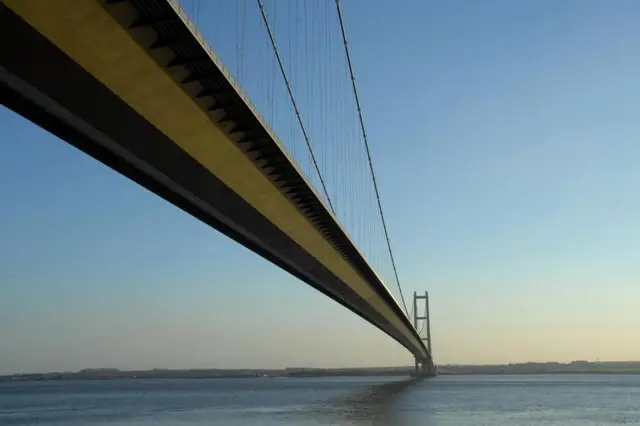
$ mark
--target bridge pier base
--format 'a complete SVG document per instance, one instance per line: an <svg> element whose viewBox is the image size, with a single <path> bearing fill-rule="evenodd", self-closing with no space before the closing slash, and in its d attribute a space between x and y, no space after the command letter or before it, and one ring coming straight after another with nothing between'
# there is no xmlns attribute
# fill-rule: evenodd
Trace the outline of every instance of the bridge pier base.
<svg viewBox="0 0 640 426"><path fill-rule="evenodd" d="M415 359L415 369L412 375L414 377L432 377L437 375L437 371L436 367L431 358L426 360L422 360Z"/></svg>

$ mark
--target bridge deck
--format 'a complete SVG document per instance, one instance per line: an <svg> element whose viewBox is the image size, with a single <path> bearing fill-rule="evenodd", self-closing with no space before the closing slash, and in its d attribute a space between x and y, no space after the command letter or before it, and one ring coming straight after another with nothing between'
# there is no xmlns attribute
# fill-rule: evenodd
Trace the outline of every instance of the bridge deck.
<svg viewBox="0 0 640 426"><path fill-rule="evenodd" d="M3 104L220 231L294 275L379 327L417 356L427 358L426 348L393 297L293 162L281 148L278 141L175 2L164 0L110 0L107 5L97 0L4 0L0 5L0 38L14 43L0 43L0 97Z"/></svg>

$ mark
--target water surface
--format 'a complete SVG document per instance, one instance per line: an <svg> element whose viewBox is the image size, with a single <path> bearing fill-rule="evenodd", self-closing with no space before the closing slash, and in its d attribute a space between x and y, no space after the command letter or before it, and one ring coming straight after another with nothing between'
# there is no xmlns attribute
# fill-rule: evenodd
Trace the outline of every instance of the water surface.
<svg viewBox="0 0 640 426"><path fill-rule="evenodd" d="M136 426L161 424L181 426L211 425L222 426L255 425L300 425L319 426L336 425L389 426L532 425L570 426L577 425L640 425L640 376L623 375L541 376L442 376L424 381L414 381L402 378L288 378L78 381L15 383L0 383L0 425Z"/></svg>

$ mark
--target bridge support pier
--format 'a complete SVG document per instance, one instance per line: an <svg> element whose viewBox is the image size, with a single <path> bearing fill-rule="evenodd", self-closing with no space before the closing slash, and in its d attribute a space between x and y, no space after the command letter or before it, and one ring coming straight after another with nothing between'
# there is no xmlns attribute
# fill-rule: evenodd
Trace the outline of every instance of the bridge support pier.
<svg viewBox="0 0 640 426"><path fill-rule="evenodd" d="M414 376L419 377L427 377L437 375L436 367L433 361L433 357L431 341L429 308L429 301L428 292L425 292L424 295L418 295L415 291L413 299L414 327L419 333L423 328L426 329L426 336L423 338L421 334L422 341L426 341L426 346L429 354L429 358L423 359L415 358L415 365ZM418 316L418 300L424 300L424 316ZM423 322L421 328L417 328L421 321Z"/></svg>
<svg viewBox="0 0 640 426"><path fill-rule="evenodd" d="M435 365L431 358L425 360L421 360L415 359L415 369L412 375L414 377L431 377L437 375L437 371Z"/></svg>

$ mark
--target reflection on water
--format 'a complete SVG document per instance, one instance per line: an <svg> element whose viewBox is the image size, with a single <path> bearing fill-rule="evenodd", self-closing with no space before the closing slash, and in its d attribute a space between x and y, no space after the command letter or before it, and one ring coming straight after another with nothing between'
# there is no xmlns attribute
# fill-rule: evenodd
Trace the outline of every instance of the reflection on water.
<svg viewBox="0 0 640 426"><path fill-rule="evenodd" d="M378 426L397 425L405 425L403 411L398 409L403 395L410 392L412 388L426 385L425 379L417 378L406 379L372 386L359 391L354 395L332 401L329 406L335 407L341 417L349 424L367 426ZM424 426L430 424L423 422Z"/></svg>

